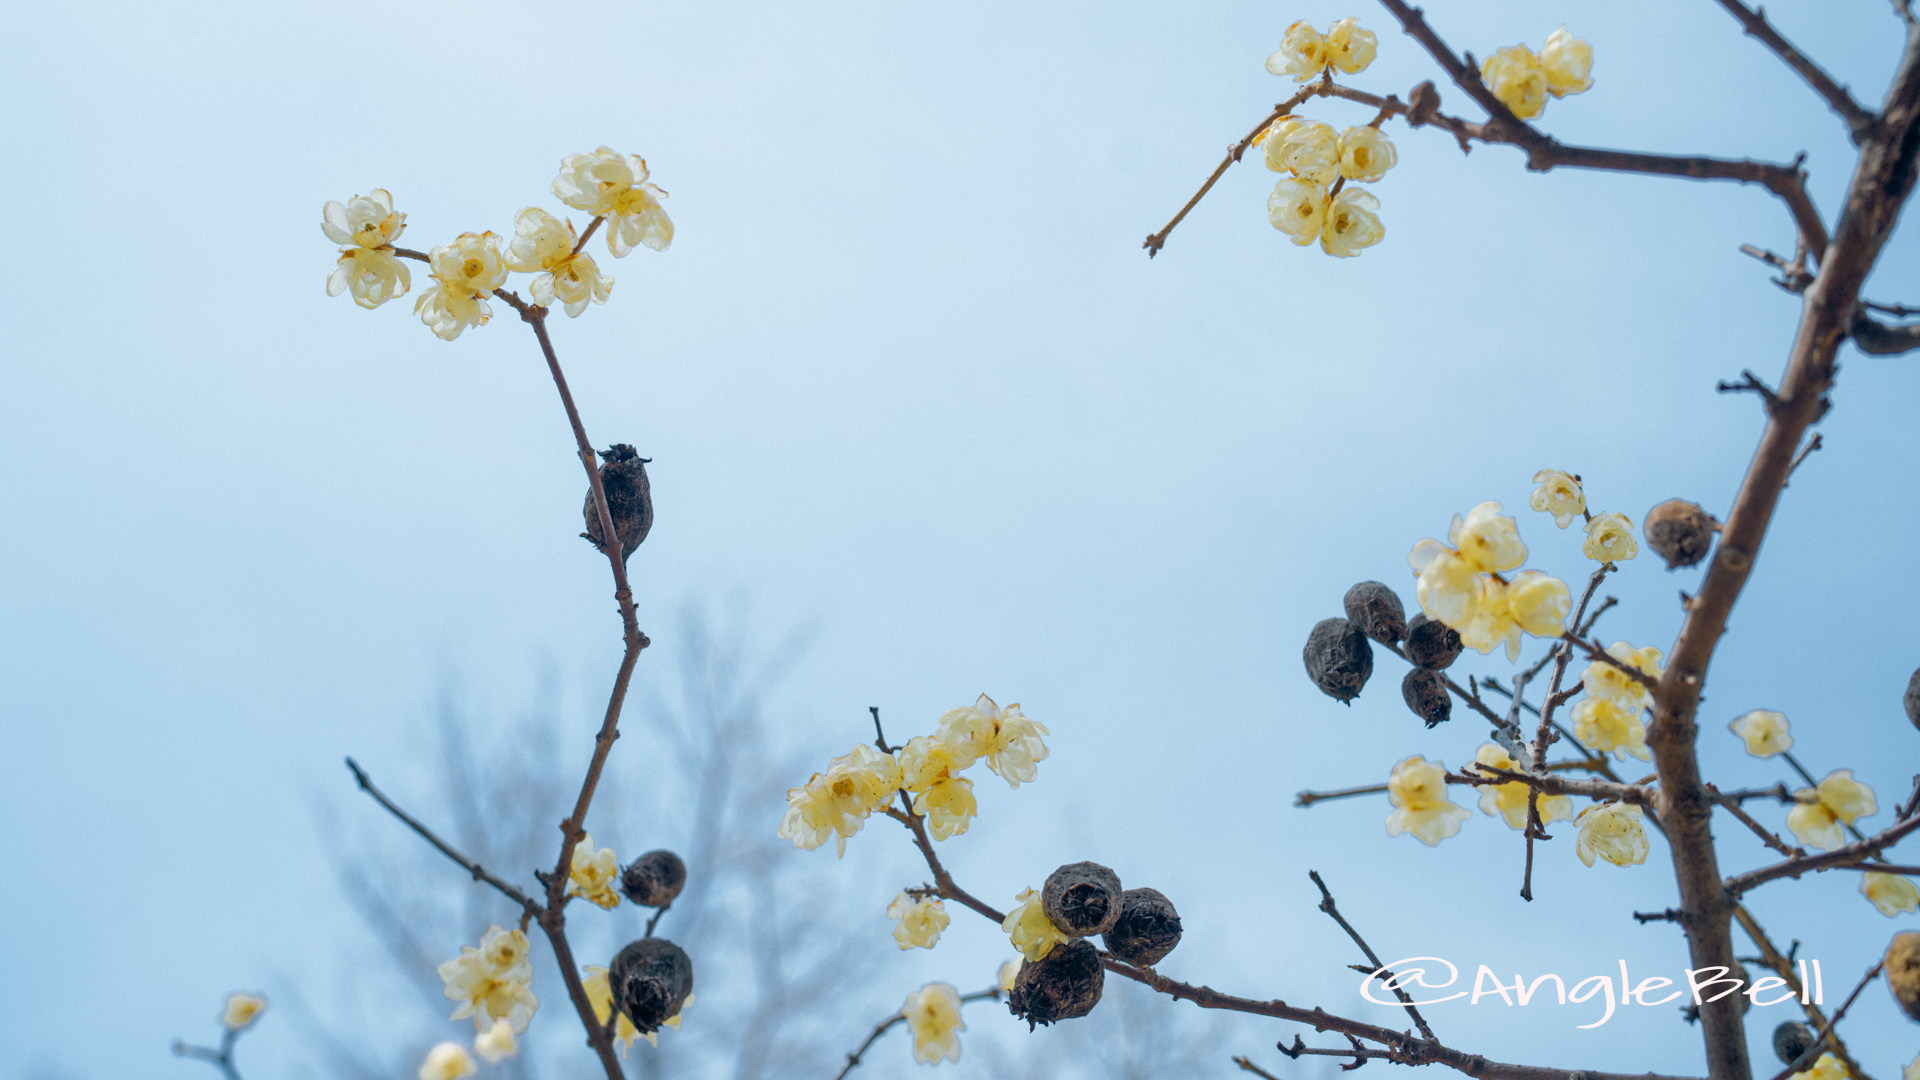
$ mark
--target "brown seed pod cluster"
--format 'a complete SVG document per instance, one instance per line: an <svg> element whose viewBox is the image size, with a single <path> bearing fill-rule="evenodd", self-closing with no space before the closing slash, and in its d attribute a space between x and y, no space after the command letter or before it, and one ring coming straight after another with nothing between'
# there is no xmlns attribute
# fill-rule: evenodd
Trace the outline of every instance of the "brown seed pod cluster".
<svg viewBox="0 0 1920 1080"><path fill-rule="evenodd" d="M1120 881L1111 869L1093 862L1079 862L1061 866L1046 879L1041 893L1042 908L1050 921L1061 931L1075 937L1085 937L1103 934L1112 928L1121 913L1123 892Z"/></svg>
<svg viewBox="0 0 1920 1080"><path fill-rule="evenodd" d="M1319 621L1312 630L1302 654L1309 677L1322 692L1345 704L1358 696L1372 671L1372 654L1366 635L1356 624L1344 617Z"/></svg>
<svg viewBox="0 0 1920 1080"><path fill-rule="evenodd" d="M1104 973L1097 950L1090 941L1080 939L1055 946L1041 961L1023 961L1008 999L1011 1014L1029 1021L1030 1028L1087 1015L1099 1001L1102 992Z"/></svg>
<svg viewBox="0 0 1920 1080"><path fill-rule="evenodd" d="M1403 698L1410 710L1424 721L1426 727L1430 729L1450 719L1451 698L1443 676L1437 671L1415 666L1409 670L1402 683Z"/></svg>
<svg viewBox="0 0 1920 1080"><path fill-rule="evenodd" d="M687 872L684 862L675 853L665 850L653 850L642 855L622 870L621 891L637 906L666 907L680 893L686 882Z"/></svg>
<svg viewBox="0 0 1920 1080"><path fill-rule="evenodd" d="M653 519L650 485L644 467L647 460L639 457L634 447L627 444L615 444L603 452L599 473L613 527L620 541L623 560L629 559L650 530ZM599 517L591 489L588 490L583 510L586 531L583 535L597 547L604 547Z"/></svg>
<svg viewBox="0 0 1920 1080"><path fill-rule="evenodd" d="M1108 952L1134 966L1148 967L1159 962L1178 944L1181 936L1181 922L1173 905L1163 894L1152 888L1127 889L1122 895L1120 914L1113 926L1104 933L1103 942Z"/></svg>
<svg viewBox="0 0 1920 1080"><path fill-rule="evenodd" d="M667 1020L677 1015L693 988L693 969L689 956L679 947L663 938L647 938L632 942L618 953L609 966L609 986L618 1007L642 1033L655 1031Z"/></svg>
<svg viewBox="0 0 1920 1080"><path fill-rule="evenodd" d="M1406 623L1404 609L1400 599L1390 587L1378 581L1363 581L1350 588L1343 599L1343 605L1347 618L1357 626L1370 638L1391 645L1396 643L1405 635Z"/></svg>
<svg viewBox="0 0 1920 1080"><path fill-rule="evenodd" d="M1805 1023L1791 1021L1780 1024L1775 1030L1772 1039L1773 1049L1782 1064L1792 1064L1813 1045L1815 1036L1812 1030Z"/></svg>
<svg viewBox="0 0 1920 1080"><path fill-rule="evenodd" d="M1710 549L1717 522L1698 505L1679 499L1672 499L1657 505L1647 513L1643 526L1643 533L1649 547L1664 558L1669 570L1692 566L1704 559Z"/></svg>
<svg viewBox="0 0 1920 1080"><path fill-rule="evenodd" d="M1903 698L1904 710L1910 721L1916 728L1920 728L1920 669L1916 669L1911 677Z"/></svg>
<svg viewBox="0 0 1920 1080"><path fill-rule="evenodd" d="M1887 984L1901 1010L1911 1019L1920 1022L1920 932L1909 931L1896 934L1891 941L1884 958L1884 972Z"/></svg>
<svg viewBox="0 0 1920 1080"><path fill-rule="evenodd" d="M1456 630L1430 618L1424 612L1414 615L1407 625L1407 654L1410 661L1418 667L1436 671L1443 670L1451 665L1462 651L1460 636Z"/></svg>

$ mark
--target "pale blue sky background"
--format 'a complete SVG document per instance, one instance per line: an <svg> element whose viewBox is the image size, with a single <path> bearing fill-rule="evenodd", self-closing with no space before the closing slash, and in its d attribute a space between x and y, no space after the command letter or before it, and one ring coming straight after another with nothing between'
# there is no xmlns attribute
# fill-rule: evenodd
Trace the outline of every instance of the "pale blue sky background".
<svg viewBox="0 0 1920 1080"><path fill-rule="evenodd" d="M672 612L689 599L751 595L765 639L804 625L815 642L778 707L788 738L820 763L867 735L865 706L881 705L901 739L984 690L1051 725L1054 755L1030 789L981 784L981 823L945 848L959 879L1001 903L1063 861L1095 857L1175 896L1189 933L1163 971L1219 988L1395 1020L1360 1003L1304 870L1319 867L1381 952L1583 975L1632 968L1679 978L1680 934L1627 917L1672 900L1664 850L1637 869L1580 866L1568 831L1544 849L1532 906L1518 900L1518 836L1481 815L1436 850L1383 834L1384 801L1291 808L1296 789L1378 782L1408 753L1466 762L1485 732L1465 719L1428 733L1400 704L1393 658L1350 711L1317 694L1300 671L1299 644L1355 579L1385 579L1411 598L1407 548L1485 498L1521 509L1537 468L1582 472L1596 507L1632 515L1674 494L1725 511L1762 421L1755 401L1712 392L1743 368L1778 375L1798 308L1737 245L1791 249L1789 219L1763 190L1594 174L1526 174L1517 153L1390 126L1402 163L1377 188L1388 239L1355 261L1294 248L1264 222L1269 176L1256 162L1234 168L1152 262L1138 248L1289 85L1261 69L1288 21L1358 15L1382 40L1362 87L1401 94L1436 71L1379 8L1122 4L114 4L14 5L0 70L0 180L17 243L0 270L0 919L11 976L0 983L0 1075L205 1077L165 1054L173 1036L201 1037L226 990L295 980L318 1001L354 985L363 934L335 894L314 807L364 815L339 760L350 752L394 786L426 776L424 725L444 675L504 716L553 662L581 759L619 645L602 564L577 538L581 482L569 435L529 333L507 317L447 345L396 303L371 314L327 295L321 203L387 187L421 248L545 205L559 157L604 143L648 157L679 231L673 250L613 262L614 301L553 329L592 437L651 455L659 521L633 566L652 652L642 682L670 668ZM1821 452L1789 491L1707 690L1702 756L1732 785L1780 780L1721 727L1749 707L1787 711L1810 769L1851 767L1880 793L1884 825L1920 759L1898 697L1916 662L1916 360L1846 353ZM1569 142L1809 161L1816 201L1831 216L1851 159L1841 126L1812 94L1710 2L1434 2L1428 16L1456 49L1541 41L1563 21L1595 46L1594 90L1548 106L1544 126ZM1697 1073L1698 1039L1668 1008L1628 1010L1599 1031L1573 1031L1573 1009L1512 1015L1484 1004L1432 1016L1448 1042L1512 1061ZM1754 897L1766 926L1823 960L1831 1000L1896 931L1836 873ZM1774 18L1863 97L1877 102L1900 39L1885 3L1779 3ZM1618 576L1603 636L1668 646L1693 572L1670 575L1645 556ZM997 930L960 912L939 951L898 957L872 995L891 1002L931 977L973 986L1006 950ZM915 872L891 830L796 860L873 883L868 921ZM1920 1039L1876 988L1847 1020L1849 1041L1876 1077L1896 1076ZM319 1074L285 1024L249 1037L250 1080ZM1536 567L1581 579L1578 535L1522 513ZM1869 295L1920 300L1911 229L1891 245ZM1257 1023L1218 1054L1265 1053L1295 1027ZM1305 113L1343 126L1370 118L1360 107L1316 102ZM1730 868L1767 857L1724 822ZM1785 1009L1754 1023L1756 1052ZM478 928L445 927L447 954ZM1497 656L1462 670L1507 675Z"/></svg>

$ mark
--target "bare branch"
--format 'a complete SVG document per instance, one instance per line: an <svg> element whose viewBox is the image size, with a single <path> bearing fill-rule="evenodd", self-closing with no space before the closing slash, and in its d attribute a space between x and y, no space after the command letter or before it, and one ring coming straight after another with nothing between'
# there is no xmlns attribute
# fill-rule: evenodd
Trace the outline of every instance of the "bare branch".
<svg viewBox="0 0 1920 1080"><path fill-rule="evenodd" d="M1471 762L1465 768L1473 772L1444 774L1446 781L1475 787L1498 786L1510 783L1524 783L1544 795L1576 795L1603 801L1617 801L1643 807L1656 806L1657 794L1644 786L1597 780L1582 780L1512 771Z"/></svg>
<svg viewBox="0 0 1920 1080"><path fill-rule="evenodd" d="M1817 1029L1825 1028L1827 1022L1823 1011L1806 992L1793 963L1792 951L1797 951L1798 942L1794 942L1789 955L1782 955L1751 913L1742 905L1735 903L1731 913L1740 924L1761 954L1761 962L1774 971L1786 984L1787 989L1803 1002L1802 1008L1810 1023ZM1867 1080L1865 1075L1836 1034L1830 1037L1833 1052L1846 1068L1849 1075L1860 1080Z"/></svg>
<svg viewBox="0 0 1920 1080"><path fill-rule="evenodd" d="M1773 389L1757 378L1751 370L1742 371L1742 380L1736 383L1721 381L1715 386L1719 393L1746 392L1753 392L1763 399L1769 414L1779 406L1779 398Z"/></svg>
<svg viewBox="0 0 1920 1080"><path fill-rule="evenodd" d="M1786 1080L1795 1073L1809 1069L1818 1058L1822 1046L1830 1037L1835 1027L1864 989L1881 971L1885 961L1877 961L1863 976L1857 985L1819 1032L1811 1045L1771 1080Z"/></svg>
<svg viewBox="0 0 1920 1080"><path fill-rule="evenodd" d="M1370 963L1372 972L1381 970L1385 967L1378 957L1357 931L1339 912L1335 901L1325 883L1316 870L1309 870L1309 876L1322 894L1323 899L1318 907L1341 927L1361 950ZM1436 1036L1414 1005L1411 996L1396 984L1392 987L1397 998L1406 1006L1408 1013L1426 1039L1435 1040Z"/></svg>
<svg viewBox="0 0 1920 1080"><path fill-rule="evenodd" d="M392 801L374 785L367 774L350 756L345 763L354 776L360 789L366 792L388 811L449 858L467 870L475 880L487 883L521 906L524 911L538 915L544 909L523 891L486 870L477 862L454 848Z"/></svg>
<svg viewBox="0 0 1920 1080"><path fill-rule="evenodd" d="M1823 445L1823 436L1816 432L1811 438L1799 451L1789 464L1788 471L1789 479L1804 461L1813 453L1821 449Z"/></svg>
<svg viewBox="0 0 1920 1080"><path fill-rule="evenodd" d="M906 1020L904 1010L878 1023L859 1046L847 1055L847 1059L832 1080L844 1080L854 1067L860 1064L864 1053L887 1031ZM974 1001L990 999L998 1000L1002 992L997 984L990 989L961 995L959 999L962 1004Z"/></svg>
<svg viewBox="0 0 1920 1080"><path fill-rule="evenodd" d="M1157 255L1171 232L1210 190L1230 166L1238 162L1257 137L1275 122L1312 97L1326 94L1331 84L1330 73L1328 78L1303 88L1286 101L1276 105L1271 113L1244 137L1229 147L1224 158L1198 190L1161 230L1148 236L1143 243L1151 258Z"/></svg>
<svg viewBox="0 0 1920 1080"><path fill-rule="evenodd" d="M1909 817L1873 836L1819 855L1797 855L1775 864L1726 879L1725 887L1732 896L1737 897L1767 882L1783 878L1797 878L1805 873L1850 866L1865 861L1920 828L1920 817ZM1860 869L1880 869L1876 866Z"/></svg>
<svg viewBox="0 0 1920 1080"><path fill-rule="evenodd" d="M1859 350L1870 355L1894 355L1920 348L1920 324L1891 326L1878 322L1862 311L1855 315L1849 328L1849 335Z"/></svg>
<svg viewBox="0 0 1920 1080"><path fill-rule="evenodd" d="M1718 0L1721 6L1741 22L1746 34L1759 40L1777 55L1812 87L1847 124L1853 141L1858 144L1872 133L1877 119L1872 112L1852 99L1850 92L1789 42L1767 22L1763 9L1750 9L1738 0Z"/></svg>

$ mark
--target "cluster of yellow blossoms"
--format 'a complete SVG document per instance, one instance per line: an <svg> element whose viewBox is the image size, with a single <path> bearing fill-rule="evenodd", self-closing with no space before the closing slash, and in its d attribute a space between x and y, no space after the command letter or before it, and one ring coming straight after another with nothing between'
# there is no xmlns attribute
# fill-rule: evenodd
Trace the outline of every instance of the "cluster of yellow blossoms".
<svg viewBox="0 0 1920 1080"><path fill-rule="evenodd" d="M1384 238L1384 227L1375 213L1380 203L1371 193L1346 186L1350 181L1375 182L1397 163L1397 150L1376 125L1349 128L1339 134L1329 125L1288 115L1275 122L1254 138L1270 171L1289 174L1277 183L1268 200L1268 221L1300 247L1319 240L1324 252L1339 257L1352 257ZM1350 74L1364 70L1376 56L1377 38L1351 18L1336 21L1324 35L1302 20L1287 29L1281 49L1269 56L1265 68L1274 75L1292 75L1297 82L1309 82L1331 67Z"/></svg>
<svg viewBox="0 0 1920 1080"><path fill-rule="evenodd" d="M1286 29L1281 48L1266 58L1266 70L1277 76L1292 75L1297 83L1306 83L1318 77L1330 66L1348 74L1357 74L1371 64L1377 52L1377 35L1360 27L1357 18L1349 17L1334 22L1324 36L1304 20L1293 23Z"/></svg>
<svg viewBox="0 0 1920 1080"><path fill-rule="evenodd" d="M1513 782L1484 788L1478 804L1484 814L1501 816L1512 829L1524 829L1527 823L1529 785L1522 781ZM1502 747L1488 742L1480 748L1476 756L1476 764L1507 772L1523 773L1528 771L1527 767L1519 763ZM1541 795L1535 799L1540 819L1543 823L1574 818L1571 800L1565 795Z"/></svg>
<svg viewBox="0 0 1920 1080"><path fill-rule="evenodd" d="M912 813L924 819L934 839L944 840L964 832L978 811L971 780L959 774L980 760L1015 788L1036 778L1036 764L1050 753L1041 738L1048 728L1022 714L1017 703L1002 709L983 693L973 706L949 710L940 717L935 735L915 737L888 756L863 743L830 762L826 772L814 774L805 785L788 790L789 806L777 833L803 850L815 849L834 836L838 854L844 855L846 839L861 830L870 814L884 808L898 790L910 794Z"/></svg>
<svg viewBox="0 0 1920 1080"><path fill-rule="evenodd" d="M613 1010L613 997L606 966L588 965L583 968L582 984L598 1022L604 1026ZM625 1011L619 1014L613 1038L619 1045L620 1056L624 1059L628 1050L637 1037L644 1037L654 1048L658 1046L657 1032L639 1032ZM663 1026L679 1029L684 1009L694 1003L695 996L689 992L681 1006L681 1010L662 1022Z"/></svg>
<svg viewBox="0 0 1920 1080"><path fill-rule="evenodd" d="M539 1004L529 987L532 971L528 938L522 930L503 931L497 924L489 927L478 947L463 946L461 955L440 965L437 970L445 984L444 995L460 1004L451 1015L452 1020L473 1016L476 1030L484 1031L500 1020L508 1021L511 1032L524 1032Z"/></svg>
<svg viewBox="0 0 1920 1080"><path fill-rule="evenodd" d="M1396 764L1386 785L1393 809L1385 826L1390 837L1408 833L1430 846L1456 834L1471 812L1448 801L1444 765L1416 755ZM1537 798L1541 822L1571 819L1580 827L1575 852L1590 867L1596 856L1618 866L1643 863L1649 848L1639 808L1623 804L1591 804L1574 817L1569 797L1544 795ZM1528 785L1520 780L1484 788L1478 805L1485 814L1501 817L1511 828L1524 829L1527 823ZM1505 749L1490 743L1479 748L1476 763L1507 772L1526 772Z"/></svg>
<svg viewBox="0 0 1920 1080"><path fill-rule="evenodd" d="M1551 35L1542 49L1536 53L1523 44L1499 49L1480 64L1481 79L1497 98L1522 120L1530 119L1542 113L1548 95L1558 98L1582 92L1591 87L1592 49L1583 39L1574 38L1563 25Z"/></svg>
<svg viewBox="0 0 1920 1080"><path fill-rule="evenodd" d="M569 316L576 317L591 303L606 303L613 283L584 251L571 223L531 206L517 214L513 239L503 252L500 237L491 232L461 234L453 243L433 248L427 256L434 284L417 298L414 312L439 338L453 341L469 326L485 325L493 314L485 298L504 285L510 271L536 275L528 287L533 303L544 308L560 302ZM610 254L621 258L638 245L666 251L674 231L661 203L667 193L650 183L644 159L602 147L591 153L568 155L550 189L567 206L603 219ZM343 249L327 286L329 296L349 291L358 305L372 309L410 290L410 276L392 244L404 229L405 215L394 211L390 193L377 188L372 195L324 204L322 231Z"/></svg>
<svg viewBox="0 0 1920 1080"><path fill-rule="evenodd" d="M591 833L583 833L573 852L570 872L569 893L586 899L605 909L611 909L619 905L620 897L614 886L621 876L615 852L609 848L594 849Z"/></svg>
<svg viewBox="0 0 1920 1080"><path fill-rule="evenodd" d="M1598 753L1613 752L1618 759L1630 755L1645 762L1651 756L1645 742L1646 731L1642 713L1652 702L1651 689L1613 664L1595 660L1585 668L1580 679L1586 696L1575 703L1572 710L1575 736ZM1657 679L1661 673L1662 651L1654 647L1636 648L1625 642L1617 642L1607 648L1607 655L1648 677Z"/></svg>
<svg viewBox="0 0 1920 1080"><path fill-rule="evenodd" d="M1539 471L1534 477L1535 488L1529 499L1530 508L1553 515L1557 527L1565 529L1575 517L1584 517L1586 538L1582 550L1584 556L1599 563L1619 563L1636 558L1638 547L1630 519L1619 513L1590 514L1580 478L1562 471L1548 469Z"/></svg>
<svg viewBox="0 0 1920 1080"><path fill-rule="evenodd" d="M1458 631L1462 644L1486 654L1504 642L1509 659L1518 658L1522 633L1555 638L1564 632L1564 621L1572 606L1567 584L1538 571L1525 571L1507 580L1498 573L1518 567L1527 559L1527 547L1519 540L1514 519L1500 514L1501 504L1489 501L1476 506L1463 518L1455 515L1445 544L1426 538L1415 545L1407 560L1417 577L1416 595L1426 615Z"/></svg>
<svg viewBox="0 0 1920 1080"><path fill-rule="evenodd" d="M459 1080L478 1071L472 1056L460 1043L444 1041L432 1047L417 1073L418 1080ZM491 1066L517 1054L517 1045L511 1025L506 1020L499 1020L489 1029L478 1034L473 1041L474 1053Z"/></svg>

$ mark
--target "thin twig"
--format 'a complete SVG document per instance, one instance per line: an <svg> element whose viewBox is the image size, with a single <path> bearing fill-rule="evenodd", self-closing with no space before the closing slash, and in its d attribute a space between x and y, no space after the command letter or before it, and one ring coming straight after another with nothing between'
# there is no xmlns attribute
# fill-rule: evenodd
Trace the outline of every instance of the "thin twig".
<svg viewBox="0 0 1920 1080"><path fill-rule="evenodd" d="M1230 1059L1244 1071L1252 1072L1265 1080L1279 1080L1279 1078L1254 1064L1246 1056L1236 1056Z"/></svg>
<svg viewBox="0 0 1920 1080"><path fill-rule="evenodd" d="M392 814L450 859L468 871L474 880L487 883L521 906L526 911L538 915L542 909L541 905L520 889L486 870L477 862L453 847L397 805L375 786L367 774L350 756L345 760L360 789L367 793Z"/></svg>
<svg viewBox="0 0 1920 1080"><path fill-rule="evenodd" d="M1909 307L1902 305L1890 305L1862 300L1862 307L1900 318L1920 317L1920 308Z"/></svg>
<svg viewBox="0 0 1920 1080"><path fill-rule="evenodd" d="M1880 974L1885 961L1877 961L1864 975L1853 990L1819 1032L1809 1047L1771 1080L1786 1080L1795 1073L1805 1071L1818 1059L1820 1049L1856 999L1869 983Z"/></svg>
<svg viewBox="0 0 1920 1080"><path fill-rule="evenodd" d="M1821 449L1823 444L1823 436L1816 432L1790 462L1788 469L1788 478L1793 475L1810 454Z"/></svg>
<svg viewBox="0 0 1920 1080"><path fill-rule="evenodd" d="M239 1035L246 1028L227 1028L223 1034L220 1049L214 1049L186 1043L176 1039L171 1047L173 1055L206 1061L221 1070L227 1080L242 1080L233 1061L233 1051Z"/></svg>
<svg viewBox="0 0 1920 1080"><path fill-rule="evenodd" d="M1721 6L1741 22L1746 34L1759 40L1805 80L1847 124L1853 141L1858 145L1871 133L1877 122L1875 115L1852 98L1849 91L1783 37L1765 18L1764 10L1750 9L1738 0L1718 0Z"/></svg>
<svg viewBox="0 0 1920 1080"><path fill-rule="evenodd" d="M1786 845L1776 834L1766 828L1749 814L1737 802L1720 804L1753 832L1770 848L1790 858L1805 853L1799 849Z"/></svg>
<svg viewBox="0 0 1920 1080"><path fill-rule="evenodd" d="M1232 164L1239 161L1255 138L1273 124L1311 97L1325 94L1328 82L1324 80L1303 88L1286 101L1276 105L1271 113L1244 137L1229 147L1225 156L1197 191L1161 230L1148 236L1143 244L1152 259L1163 246L1169 235L1208 192Z"/></svg>
<svg viewBox="0 0 1920 1080"><path fill-rule="evenodd" d="M1724 885L1732 896L1737 897L1765 883L1782 878L1797 878L1803 874L1848 866L1866 862L1874 855L1920 828L1920 817L1910 817L1873 836L1818 855L1797 855L1775 864L1728 878ZM1876 866L1860 869L1880 869Z"/></svg>
<svg viewBox="0 0 1920 1080"><path fill-rule="evenodd" d="M860 1064L862 1057L875 1041L894 1026L905 1021L906 1017L903 1010L877 1024L859 1046L847 1055L847 1059L832 1080L843 1080L854 1067ZM959 1001L963 1004L974 1001L990 999L998 1000L1002 993L997 983L993 988L959 996Z"/></svg>
<svg viewBox="0 0 1920 1080"><path fill-rule="evenodd" d="M569 255L578 255L584 248L586 244L605 219L605 215L596 215L592 220L586 230L581 235Z"/></svg>
<svg viewBox="0 0 1920 1080"><path fill-rule="evenodd" d="M1794 965L1794 954L1799 946L1797 940L1785 956L1779 951L1751 913L1742 905L1735 903L1732 909L1733 918L1738 921L1761 955L1761 961L1786 983L1786 988L1801 1001L1803 1013L1816 1030L1826 1026L1826 1016L1821 1007L1815 1004L1800 979ZM1829 1038L1835 1055L1855 1080L1869 1080L1836 1033Z"/></svg>
<svg viewBox="0 0 1920 1080"><path fill-rule="evenodd" d="M1385 969L1383 963L1358 932L1339 912L1334 897L1317 871L1310 869L1309 876L1322 894L1323 899L1318 907L1341 927L1361 950L1371 965L1371 970L1377 973ZM1396 984L1392 984L1393 992L1406 1007L1408 1014L1426 1039L1433 1040L1437 1038L1414 1004L1412 997Z"/></svg>

